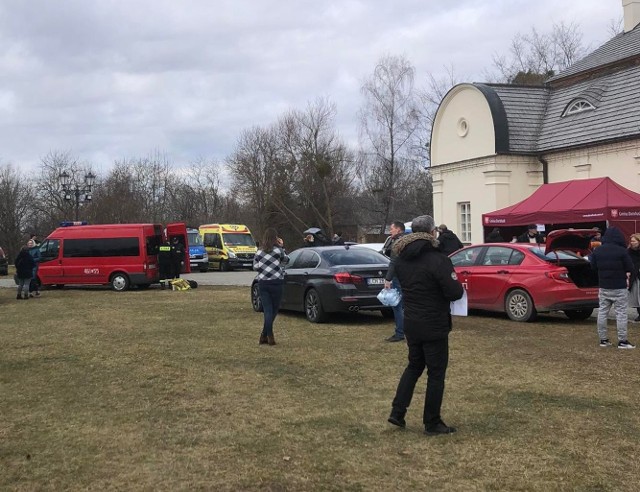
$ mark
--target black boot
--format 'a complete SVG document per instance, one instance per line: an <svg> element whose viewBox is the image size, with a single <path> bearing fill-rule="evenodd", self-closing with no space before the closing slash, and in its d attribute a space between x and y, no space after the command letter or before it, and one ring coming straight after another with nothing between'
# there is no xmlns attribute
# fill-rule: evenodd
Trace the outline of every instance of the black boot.
<svg viewBox="0 0 640 492"><path fill-rule="evenodd" d="M20 291L17 295L16 299L19 300L23 299L22 298Z"/></svg>

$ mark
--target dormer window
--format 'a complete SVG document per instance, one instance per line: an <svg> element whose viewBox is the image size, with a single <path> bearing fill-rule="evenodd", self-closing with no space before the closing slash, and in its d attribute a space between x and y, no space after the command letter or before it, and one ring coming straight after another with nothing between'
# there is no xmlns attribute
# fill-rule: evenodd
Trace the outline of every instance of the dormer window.
<svg viewBox="0 0 640 492"><path fill-rule="evenodd" d="M562 116L566 116L575 114L596 109L594 105L588 101L584 99L576 99L569 103L564 112Z"/></svg>

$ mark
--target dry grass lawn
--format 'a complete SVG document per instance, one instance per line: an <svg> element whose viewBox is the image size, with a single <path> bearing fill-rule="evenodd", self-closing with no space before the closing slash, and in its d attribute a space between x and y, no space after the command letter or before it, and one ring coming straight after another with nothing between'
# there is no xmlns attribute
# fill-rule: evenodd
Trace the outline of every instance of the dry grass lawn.
<svg viewBox="0 0 640 492"><path fill-rule="evenodd" d="M515 324L496 314L455 319L443 417L460 431L452 436L425 437L422 433L423 379L407 417L408 427L403 431L386 423L394 390L406 360L406 346L382 342L392 331L392 322L372 313L324 325L311 325L300 314L281 314L276 323L277 347L257 346L262 317L250 309L248 288L219 287L180 292L152 290L117 293L102 289L47 290L40 299L16 302L14 290L0 289L0 490L355 490L630 490L638 488L640 437L639 350L599 349L593 321L575 323L553 315L532 324ZM640 341L637 328L631 324L630 340Z"/></svg>

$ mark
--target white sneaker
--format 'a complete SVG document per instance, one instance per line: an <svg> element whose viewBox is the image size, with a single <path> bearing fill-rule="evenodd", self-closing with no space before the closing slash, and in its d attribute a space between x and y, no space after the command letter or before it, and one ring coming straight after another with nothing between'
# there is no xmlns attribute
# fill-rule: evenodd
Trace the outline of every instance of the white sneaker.
<svg viewBox="0 0 640 492"><path fill-rule="evenodd" d="M623 340L618 342L618 349L633 349L636 347L627 340Z"/></svg>

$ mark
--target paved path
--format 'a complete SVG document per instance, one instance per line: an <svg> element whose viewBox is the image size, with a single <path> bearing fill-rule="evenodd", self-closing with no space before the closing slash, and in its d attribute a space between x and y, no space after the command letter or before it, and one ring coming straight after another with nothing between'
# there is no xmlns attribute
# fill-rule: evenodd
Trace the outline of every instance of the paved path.
<svg viewBox="0 0 640 492"><path fill-rule="evenodd" d="M219 285L242 286L250 286L252 281L256 274L256 273L252 271L240 270L242 271L224 272L191 273L183 275L184 278L196 280L201 285ZM0 288L15 288L15 283L11 277L0 277Z"/></svg>

